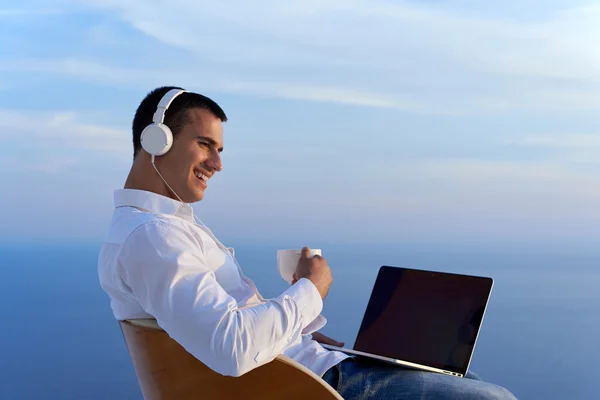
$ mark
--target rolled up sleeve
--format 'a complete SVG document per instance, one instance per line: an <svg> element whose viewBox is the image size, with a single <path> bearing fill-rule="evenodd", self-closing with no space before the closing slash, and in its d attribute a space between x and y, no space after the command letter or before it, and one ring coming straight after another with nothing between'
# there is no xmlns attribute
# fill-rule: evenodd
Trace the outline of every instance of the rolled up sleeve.
<svg viewBox="0 0 600 400"><path fill-rule="evenodd" d="M317 289L309 279L301 279L279 296L253 307L239 309L236 300L225 291L206 264L202 248L196 237L182 227L172 226L162 221L150 221L138 227L126 240L119 256L119 276L131 291L131 295L147 313L155 317L160 326L189 352L210 368L223 375L239 376L259 366L271 361L310 324L318 317L323 307L323 302Z"/></svg>

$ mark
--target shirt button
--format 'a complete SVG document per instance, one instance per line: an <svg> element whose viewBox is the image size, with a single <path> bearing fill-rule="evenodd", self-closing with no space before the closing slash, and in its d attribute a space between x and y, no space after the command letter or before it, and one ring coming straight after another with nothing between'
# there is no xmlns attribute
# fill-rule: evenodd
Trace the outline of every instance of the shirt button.
<svg viewBox="0 0 600 400"><path fill-rule="evenodd" d="M288 339L288 342L291 342L293 338L293 337L290 336Z"/></svg>

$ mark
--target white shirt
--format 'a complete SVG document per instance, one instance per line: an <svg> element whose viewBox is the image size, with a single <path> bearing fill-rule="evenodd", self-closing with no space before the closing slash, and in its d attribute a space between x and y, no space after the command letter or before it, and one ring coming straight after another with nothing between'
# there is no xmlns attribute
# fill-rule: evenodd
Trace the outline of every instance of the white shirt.
<svg viewBox="0 0 600 400"><path fill-rule="evenodd" d="M244 275L231 252L217 240L207 227L195 223L192 206L151 192L129 189L121 189L114 192L115 210L110 227L99 254L98 268L100 283L111 299L111 306L116 319L155 318L160 326L189 352L210 368L223 375L239 376L259 366L269 362L282 353L307 367L320 376L348 356L342 352L329 351L313 340L311 334L325 325L326 319L320 315L323 305L319 292L311 281L304 278L274 299L263 299L252 281Z"/></svg>

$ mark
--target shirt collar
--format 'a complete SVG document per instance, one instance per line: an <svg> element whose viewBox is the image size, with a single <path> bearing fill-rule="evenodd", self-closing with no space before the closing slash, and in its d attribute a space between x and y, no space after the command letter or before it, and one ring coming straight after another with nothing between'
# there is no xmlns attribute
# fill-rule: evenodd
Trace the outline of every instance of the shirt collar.
<svg viewBox="0 0 600 400"><path fill-rule="evenodd" d="M193 208L188 203L184 203L153 192L135 189L118 189L114 191L114 203L115 207L130 206L142 209L149 212L157 214L165 214L174 215L194 223L194 215Z"/></svg>

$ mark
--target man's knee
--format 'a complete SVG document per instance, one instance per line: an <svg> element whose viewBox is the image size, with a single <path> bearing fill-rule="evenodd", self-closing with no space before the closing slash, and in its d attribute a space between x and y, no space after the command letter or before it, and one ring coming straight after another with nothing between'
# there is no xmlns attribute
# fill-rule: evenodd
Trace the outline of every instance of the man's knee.
<svg viewBox="0 0 600 400"><path fill-rule="evenodd" d="M450 377L438 377L427 375L431 380L426 384L427 391L431 391L438 398L458 398L467 400L516 400L516 397L507 389L501 386L491 383L483 381L478 381L471 379L465 379Z"/></svg>
<svg viewBox="0 0 600 400"><path fill-rule="evenodd" d="M507 389L503 387L493 384L489 384L487 388L487 392L484 398L494 400L516 400L516 397Z"/></svg>

